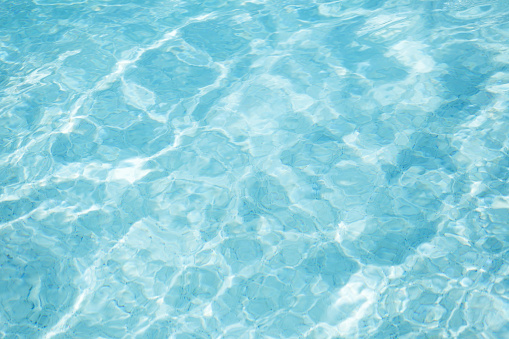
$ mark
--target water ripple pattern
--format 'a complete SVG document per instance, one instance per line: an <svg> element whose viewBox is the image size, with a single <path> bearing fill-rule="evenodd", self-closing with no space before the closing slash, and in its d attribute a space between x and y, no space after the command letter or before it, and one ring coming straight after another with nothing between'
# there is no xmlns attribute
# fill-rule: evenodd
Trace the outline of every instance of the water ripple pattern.
<svg viewBox="0 0 509 339"><path fill-rule="evenodd" d="M468 338L509 339L509 3L505 0L206 0L0 0L0 338L225 338Z"/></svg>

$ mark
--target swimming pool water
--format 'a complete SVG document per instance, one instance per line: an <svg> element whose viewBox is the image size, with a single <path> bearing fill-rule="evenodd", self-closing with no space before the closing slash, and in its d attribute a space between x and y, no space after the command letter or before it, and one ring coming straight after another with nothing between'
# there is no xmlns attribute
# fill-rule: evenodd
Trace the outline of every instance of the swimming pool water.
<svg viewBox="0 0 509 339"><path fill-rule="evenodd" d="M509 3L505 0L290 0L212 1L168 0L1 0L0 5L0 338L509 338Z"/></svg>

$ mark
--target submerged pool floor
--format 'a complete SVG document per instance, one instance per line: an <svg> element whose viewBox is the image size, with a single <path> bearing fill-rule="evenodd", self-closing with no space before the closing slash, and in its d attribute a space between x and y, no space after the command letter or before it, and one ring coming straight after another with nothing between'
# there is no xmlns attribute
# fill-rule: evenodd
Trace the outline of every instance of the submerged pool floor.
<svg viewBox="0 0 509 339"><path fill-rule="evenodd" d="M505 0L416 1L412 0L253 0L249 1L121 0L14 0L0 2L0 338L380 338L509 338L509 3Z"/></svg>

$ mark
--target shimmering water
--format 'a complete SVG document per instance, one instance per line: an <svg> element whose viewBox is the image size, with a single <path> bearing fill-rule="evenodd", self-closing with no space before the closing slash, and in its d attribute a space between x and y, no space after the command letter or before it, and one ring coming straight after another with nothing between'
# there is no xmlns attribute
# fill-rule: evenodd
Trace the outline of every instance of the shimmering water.
<svg viewBox="0 0 509 339"><path fill-rule="evenodd" d="M509 2L505 0L346 0L342 1L312 0L193 1L187 0L0 0L0 338L509 338L509 276Z"/></svg>

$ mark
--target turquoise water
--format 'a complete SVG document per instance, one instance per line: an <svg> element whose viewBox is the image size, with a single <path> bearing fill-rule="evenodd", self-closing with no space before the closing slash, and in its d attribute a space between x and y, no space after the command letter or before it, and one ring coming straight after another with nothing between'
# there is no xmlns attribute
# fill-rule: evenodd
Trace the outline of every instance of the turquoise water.
<svg viewBox="0 0 509 339"><path fill-rule="evenodd" d="M509 3L505 0L398 1L382 0L253 0L249 1L111 0L0 0L0 338L509 338Z"/></svg>

